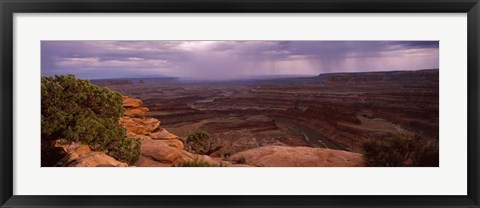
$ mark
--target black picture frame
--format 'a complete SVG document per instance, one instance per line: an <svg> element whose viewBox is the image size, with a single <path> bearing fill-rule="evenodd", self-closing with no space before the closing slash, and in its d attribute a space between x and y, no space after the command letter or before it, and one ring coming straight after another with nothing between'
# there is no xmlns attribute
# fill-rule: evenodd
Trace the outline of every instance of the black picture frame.
<svg viewBox="0 0 480 208"><path fill-rule="evenodd" d="M370 207L374 206L389 207L479 207L479 152L480 148L479 143L480 133L478 121L479 115L479 82L480 78L479 67L479 22L480 5L478 0L382 0L268 0L108 0L71 0L0 0L1 22L1 48L0 61L1 65L0 104L1 123L0 132L1 137L0 150L1 154L0 201L1 207L163 207ZM202 196L35 196L13 195L13 133L13 111L14 107L13 98L13 19L13 13L117 13L115 12L182 13L192 12L235 13L255 13L259 12L274 13L305 13L309 12L348 13L468 13L468 171L468 194L464 196L374 196L370 195L360 196Z"/></svg>

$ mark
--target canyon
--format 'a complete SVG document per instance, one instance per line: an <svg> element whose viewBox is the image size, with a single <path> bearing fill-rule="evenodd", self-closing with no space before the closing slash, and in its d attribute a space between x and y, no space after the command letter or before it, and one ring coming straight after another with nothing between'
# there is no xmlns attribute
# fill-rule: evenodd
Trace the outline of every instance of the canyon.
<svg viewBox="0 0 480 208"><path fill-rule="evenodd" d="M314 77L298 77L267 79L221 81L188 81L171 78L120 80L91 80L94 84L122 93L124 114L117 122L126 129L127 136L141 141L140 160L132 166L141 167L179 167L200 161L212 167L358 167L365 166L362 143L368 140L388 140L400 130L415 134L430 140L439 141L439 85L439 73L437 68L428 70L379 72L322 74ZM127 163L119 161L104 151L94 151L89 145L58 140L52 146L59 161L52 166L63 167L129 167ZM199 129L206 131L213 140L214 150L205 154L197 153L188 148L187 137Z"/></svg>
<svg viewBox="0 0 480 208"><path fill-rule="evenodd" d="M300 148L304 153L307 149L330 151L338 151L361 155L362 151L361 144L367 140L387 140L400 128L429 139L439 140L439 69L425 69L427 70L322 74L311 77L304 77L219 81L188 81L172 78L157 78L122 80L90 80L95 84L121 93L133 99L138 99L143 104L123 104L127 109L124 125L129 131L129 135L141 139L148 139L147 144L167 138L174 138L181 141L197 129L205 130L214 138L219 150L207 155L219 162L223 155L231 155L242 154L260 161L259 156L268 157L262 153L283 154L297 151L289 148ZM143 164L155 164L155 156L142 157ZM172 141L168 144L183 151L182 143ZM144 126L137 129L128 126L137 121ZM263 164L251 162L253 166ZM139 115L149 118L135 118ZM166 165L172 165L170 160Z"/></svg>

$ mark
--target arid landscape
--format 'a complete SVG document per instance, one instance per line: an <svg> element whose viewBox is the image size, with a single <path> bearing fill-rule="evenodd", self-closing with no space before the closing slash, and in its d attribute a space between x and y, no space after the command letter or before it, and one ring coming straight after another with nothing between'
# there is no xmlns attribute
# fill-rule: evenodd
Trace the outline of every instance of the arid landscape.
<svg viewBox="0 0 480 208"><path fill-rule="evenodd" d="M438 41L77 41L42 41L42 149L42 167L71 167L280 167L362 167L366 166L395 167L439 167L439 90Z"/></svg>
<svg viewBox="0 0 480 208"><path fill-rule="evenodd" d="M387 139L400 128L438 141L438 78L438 68L429 70L359 73L342 73L326 74L315 77L289 78L226 82L186 82L173 79L151 79L147 81L133 80L118 84L118 80L102 80L93 82L133 98L141 99L149 110L146 115L160 120L162 127L172 133L184 138L197 129L203 129L210 133L222 148L211 154L217 156L225 152L234 153L253 148L273 145L318 147L357 152L361 152L360 143L368 139Z"/></svg>

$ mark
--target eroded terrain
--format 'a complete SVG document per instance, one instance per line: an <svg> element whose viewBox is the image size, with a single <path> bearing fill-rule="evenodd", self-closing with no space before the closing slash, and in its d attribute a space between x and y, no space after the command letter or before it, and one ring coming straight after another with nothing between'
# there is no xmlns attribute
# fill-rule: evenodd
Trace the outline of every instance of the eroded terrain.
<svg viewBox="0 0 480 208"><path fill-rule="evenodd" d="M415 133L427 138L438 140L439 73L437 69L413 71L326 74L314 77L240 81L206 82L181 81L174 79L156 79L124 81L92 81L98 85L107 87L130 97L141 99L150 110L146 115L161 120L161 126L170 132L183 138L197 129L204 129L214 137L221 148L213 154L232 153L263 146L298 146L321 147L357 152L361 152L360 143L367 139L386 139L399 128Z"/></svg>

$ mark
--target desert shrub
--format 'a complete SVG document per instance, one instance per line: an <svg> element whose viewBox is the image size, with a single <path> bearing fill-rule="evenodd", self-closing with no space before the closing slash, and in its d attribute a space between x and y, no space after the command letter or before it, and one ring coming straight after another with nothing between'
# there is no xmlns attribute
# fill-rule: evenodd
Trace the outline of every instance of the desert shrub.
<svg viewBox="0 0 480 208"><path fill-rule="evenodd" d="M230 148L223 147L220 151L221 158L222 156L224 159L228 159L229 157L233 155L233 153L234 153L232 149Z"/></svg>
<svg viewBox="0 0 480 208"><path fill-rule="evenodd" d="M219 148L214 148L214 141L210 136L208 132L198 129L196 131L188 135L186 142L187 149L191 152L193 152L199 154L209 154L214 150Z"/></svg>
<svg viewBox="0 0 480 208"><path fill-rule="evenodd" d="M124 138L126 139L116 140L109 144L110 148L109 154L126 162L130 165L134 165L139 161L141 154L141 141L139 140L133 140L133 145L132 143L132 139L125 137Z"/></svg>
<svg viewBox="0 0 480 208"><path fill-rule="evenodd" d="M368 140L362 143L362 147L364 151L365 162L367 166L390 167L412 166L419 167L435 167L439 165L439 148L437 140L431 140L408 133L400 129L399 132L393 135L393 138L386 140Z"/></svg>
<svg viewBox="0 0 480 208"><path fill-rule="evenodd" d="M81 142L87 144L93 149L99 151L106 151L111 155L122 161L133 164L138 160L140 152L140 144L139 144L126 136L126 130L118 123L118 119L124 114L123 102L121 94L112 91L106 88L101 88L92 84L86 80L77 79L74 75L57 75L53 77L41 77L41 129L42 143L48 143L60 138L65 139L70 142Z"/></svg>
<svg viewBox="0 0 480 208"><path fill-rule="evenodd" d="M184 162L178 165L174 166L175 167L225 167L225 165L221 163L219 164L213 164L198 158L194 158L196 159L190 161Z"/></svg>

